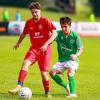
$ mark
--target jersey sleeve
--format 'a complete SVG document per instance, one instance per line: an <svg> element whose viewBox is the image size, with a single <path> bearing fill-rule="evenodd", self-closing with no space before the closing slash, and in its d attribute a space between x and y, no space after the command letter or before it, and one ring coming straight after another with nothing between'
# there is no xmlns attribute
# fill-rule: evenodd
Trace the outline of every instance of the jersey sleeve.
<svg viewBox="0 0 100 100"><path fill-rule="evenodd" d="M46 18L46 25L48 28L51 33L53 31L51 30L56 30L56 28L50 20Z"/></svg>
<svg viewBox="0 0 100 100"><path fill-rule="evenodd" d="M29 33L28 30L29 30L28 27L28 21L26 21L25 26L23 30L23 34L25 34L25 35Z"/></svg>
<svg viewBox="0 0 100 100"><path fill-rule="evenodd" d="M59 35L61 30L58 30L57 33L57 35L55 39L53 40L57 42L58 40Z"/></svg>
<svg viewBox="0 0 100 100"><path fill-rule="evenodd" d="M78 48L83 48L83 44L81 39L79 35L77 35L76 42L77 49Z"/></svg>

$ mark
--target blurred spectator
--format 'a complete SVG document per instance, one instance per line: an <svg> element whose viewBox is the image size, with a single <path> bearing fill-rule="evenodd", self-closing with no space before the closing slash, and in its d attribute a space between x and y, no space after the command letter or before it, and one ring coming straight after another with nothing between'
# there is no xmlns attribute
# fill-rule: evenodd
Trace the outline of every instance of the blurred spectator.
<svg viewBox="0 0 100 100"><path fill-rule="evenodd" d="M21 12L20 14L19 10L16 11L16 16L15 17L16 21L21 21Z"/></svg>
<svg viewBox="0 0 100 100"><path fill-rule="evenodd" d="M75 0L55 0L55 4L61 9L59 10L70 13L75 13Z"/></svg>
<svg viewBox="0 0 100 100"><path fill-rule="evenodd" d="M90 21L91 22L95 22L95 16L92 12L92 14L90 14L90 19L89 17Z"/></svg>
<svg viewBox="0 0 100 100"><path fill-rule="evenodd" d="M3 21L7 22L8 20L9 22L9 15L8 10L9 9L5 8L2 14L3 16L2 17Z"/></svg>

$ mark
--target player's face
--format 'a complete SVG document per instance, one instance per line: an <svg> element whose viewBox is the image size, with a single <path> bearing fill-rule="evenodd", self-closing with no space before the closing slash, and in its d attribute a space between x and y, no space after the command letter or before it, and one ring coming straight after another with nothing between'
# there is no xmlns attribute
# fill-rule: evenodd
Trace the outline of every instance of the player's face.
<svg viewBox="0 0 100 100"><path fill-rule="evenodd" d="M31 12L34 20L39 20L40 16L41 16L40 11L41 13L40 9L31 9Z"/></svg>
<svg viewBox="0 0 100 100"><path fill-rule="evenodd" d="M67 35L70 34L70 25L66 24L68 23L62 23L64 24L60 24L63 32L65 32L63 33Z"/></svg>

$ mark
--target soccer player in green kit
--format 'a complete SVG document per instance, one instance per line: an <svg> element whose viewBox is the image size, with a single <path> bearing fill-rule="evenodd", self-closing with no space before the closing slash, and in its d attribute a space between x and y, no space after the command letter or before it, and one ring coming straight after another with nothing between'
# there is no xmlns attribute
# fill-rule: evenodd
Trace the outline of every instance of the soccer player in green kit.
<svg viewBox="0 0 100 100"><path fill-rule="evenodd" d="M77 97L76 90L75 92L76 87L76 83L74 77L74 75L78 68L79 64L79 57L83 51L83 45L81 41L80 36L76 33L70 30L71 24L71 19L68 17L61 17L60 19L60 23L62 30L60 30L58 31L58 35L56 39L58 52L58 61L53 67L50 72L50 75L55 82L65 88L65 89L67 93L67 97ZM63 74L63 73L67 68L67 74L69 82L69 83L66 84L61 78L59 75L59 74Z"/></svg>

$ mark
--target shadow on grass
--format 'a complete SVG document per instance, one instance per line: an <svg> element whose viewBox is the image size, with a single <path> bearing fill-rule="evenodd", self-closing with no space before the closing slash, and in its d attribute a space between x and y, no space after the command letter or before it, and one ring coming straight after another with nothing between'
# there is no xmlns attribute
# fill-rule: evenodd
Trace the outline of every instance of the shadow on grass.
<svg viewBox="0 0 100 100"><path fill-rule="evenodd" d="M0 93L0 99L3 100L3 99L8 100L12 100L16 99L17 100L21 100L21 98L17 95L19 94L14 94L4 93ZM45 98L45 95L43 94L38 93L34 93L33 95L32 93L32 97L40 98L38 97L42 98L40 97ZM56 98L57 96L57 98L61 97L65 97L67 95L65 94L51 94L52 97Z"/></svg>
<svg viewBox="0 0 100 100"><path fill-rule="evenodd" d="M35 93L31 95L34 97L44 97L44 94Z"/></svg>
<svg viewBox="0 0 100 100"><path fill-rule="evenodd" d="M66 97L66 94L52 94L53 97Z"/></svg>
<svg viewBox="0 0 100 100"><path fill-rule="evenodd" d="M51 92L51 96L54 97L65 97L67 95L65 94L53 94L55 93L52 94ZM35 93L31 95L34 97L44 97L46 95L43 94Z"/></svg>

